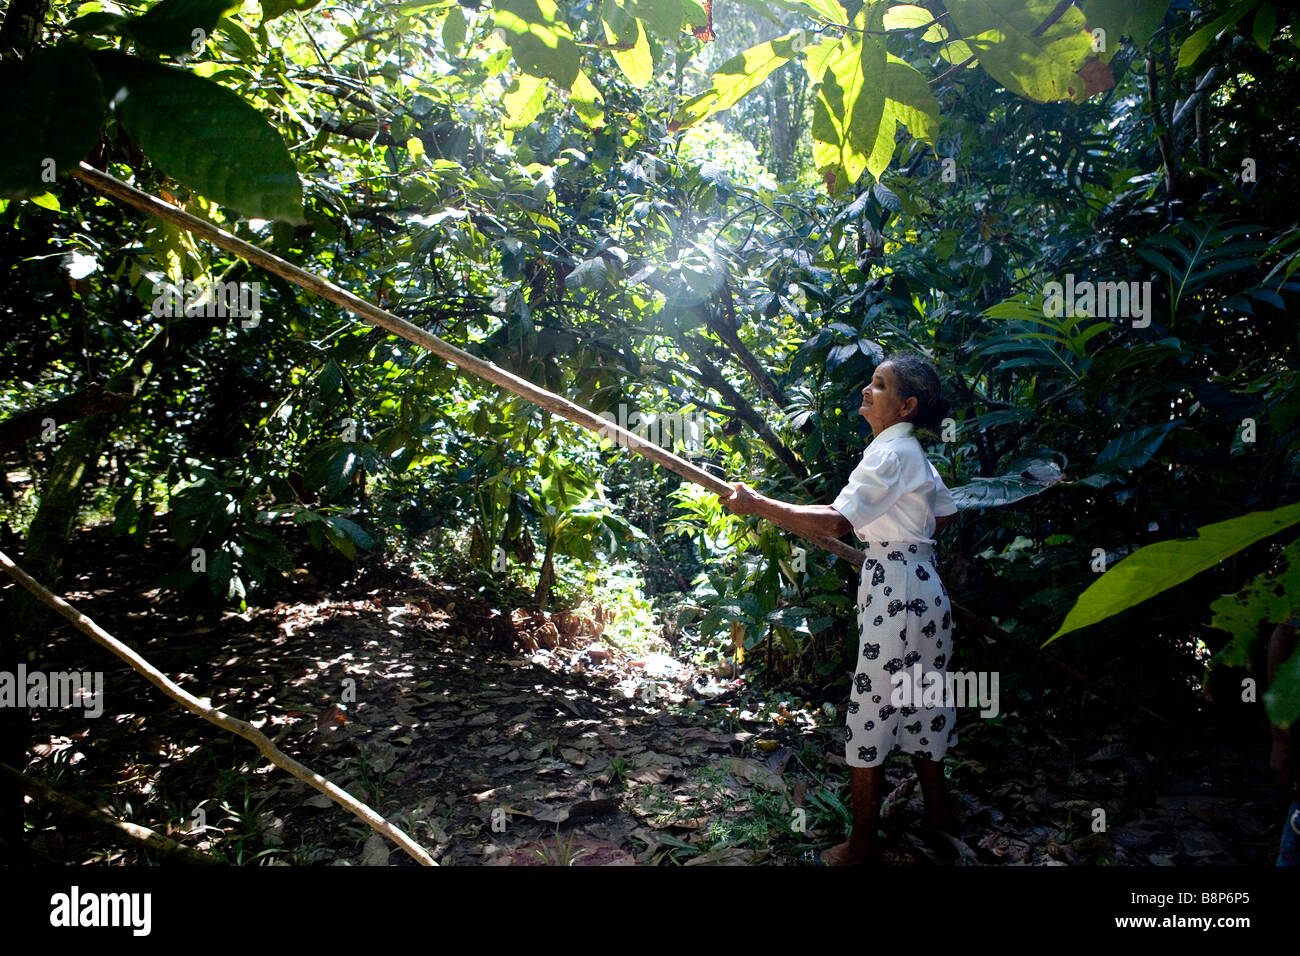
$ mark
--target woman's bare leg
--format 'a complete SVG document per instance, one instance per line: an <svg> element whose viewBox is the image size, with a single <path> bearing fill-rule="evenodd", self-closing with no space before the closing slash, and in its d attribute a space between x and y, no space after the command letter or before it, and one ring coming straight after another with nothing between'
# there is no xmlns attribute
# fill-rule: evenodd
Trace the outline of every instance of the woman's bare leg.
<svg viewBox="0 0 1300 956"><path fill-rule="evenodd" d="M878 854L877 832L885 779L884 764L873 767L850 767L850 779L852 795L853 822L849 840L822 852L822 860L829 865L848 865L860 863Z"/></svg>
<svg viewBox="0 0 1300 956"><path fill-rule="evenodd" d="M947 804L945 782L942 760L929 760L913 754L912 761L917 773L926 809L925 819L928 825L955 834L955 820L952 816Z"/></svg>

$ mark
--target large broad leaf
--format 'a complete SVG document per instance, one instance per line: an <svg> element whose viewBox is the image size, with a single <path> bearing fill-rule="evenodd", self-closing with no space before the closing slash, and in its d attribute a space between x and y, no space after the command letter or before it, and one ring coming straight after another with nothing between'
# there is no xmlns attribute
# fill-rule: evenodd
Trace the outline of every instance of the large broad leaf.
<svg viewBox="0 0 1300 956"><path fill-rule="evenodd" d="M903 125L915 139L933 143L939 124L939 107L923 75L904 60L889 55L884 75L885 99L876 141L867 160L867 170L877 179L890 164L895 150L897 125Z"/></svg>
<svg viewBox="0 0 1300 956"><path fill-rule="evenodd" d="M1081 102L1096 92L1114 84L1108 68L1096 58L1083 12L1071 5L1060 14L1058 0L947 0L946 6L954 23L983 68L1009 90L1039 102L1066 100Z"/></svg>
<svg viewBox="0 0 1300 956"><path fill-rule="evenodd" d="M523 71L532 75L552 79L565 89L571 88L579 73L580 53L569 26L558 18L558 6L551 0L498 0L495 6L495 20L511 50L516 63Z"/></svg>
<svg viewBox="0 0 1300 956"><path fill-rule="evenodd" d="M653 59L647 35L641 21L632 17L622 6L612 0L605 0L602 9L602 26L607 41L611 47L610 53L630 83L637 88L645 86L653 76Z"/></svg>
<svg viewBox="0 0 1300 956"><path fill-rule="evenodd" d="M845 36L834 51L826 57L815 102L812 128L814 163L832 195L838 195L857 181L867 167L869 157L875 150L885 106L885 85L882 81L887 61L886 50L882 39L876 35L854 33ZM879 13L869 28L880 29ZM863 21L861 15L854 23Z"/></svg>
<svg viewBox="0 0 1300 956"><path fill-rule="evenodd" d="M802 35L801 31L756 45L728 60L715 70L710 87L685 103L669 127L670 131L684 129L732 106L748 93L757 87L774 71L787 63L797 55L796 42Z"/></svg>
<svg viewBox="0 0 1300 956"><path fill-rule="evenodd" d="M545 103L549 88L545 79L524 74L519 74L501 102L506 113L505 126L509 129L520 129L531 123L540 113Z"/></svg>
<svg viewBox="0 0 1300 956"><path fill-rule="evenodd" d="M118 120L151 161L168 176L247 217L302 222L302 189L296 168L280 135L257 110L225 87L194 74L110 52L100 52L95 57Z"/></svg>
<svg viewBox="0 0 1300 956"><path fill-rule="evenodd" d="M0 196L19 198L47 193L55 174L76 166L97 142L107 111L100 79L88 54L82 47L72 44L51 49L36 49L21 60L0 61L0 94L7 104L10 132L0 153Z"/></svg>
<svg viewBox="0 0 1300 956"><path fill-rule="evenodd" d="M579 117L588 128L596 128L604 125L603 97L584 71L580 71L571 86L570 101Z"/></svg>
<svg viewBox="0 0 1300 956"><path fill-rule="evenodd" d="M647 28L659 36L666 38L675 38L681 31L683 20L683 10L680 0L632 0L630 7L632 14L643 21Z"/></svg>
<svg viewBox="0 0 1300 956"><path fill-rule="evenodd" d="M264 22L271 20L293 10L300 12L305 12L318 4L321 0L260 0L260 5L262 10Z"/></svg>
<svg viewBox="0 0 1300 956"><path fill-rule="evenodd" d="M1032 480L1019 475L1011 475L986 478L976 478L967 484L949 490L957 509L962 510L1003 506L1040 493L1055 483Z"/></svg>
<svg viewBox="0 0 1300 956"><path fill-rule="evenodd" d="M1257 0L1244 0L1236 4L1225 13L1194 32L1181 46L1177 64L1180 69L1191 67L1214 39L1223 31L1233 25L1248 12L1258 6Z"/></svg>
<svg viewBox="0 0 1300 956"><path fill-rule="evenodd" d="M1158 448L1167 433L1173 428L1182 423L1183 419L1172 419L1157 425L1132 430L1110 441L1098 456L1096 463L1098 467L1110 470L1126 470L1139 467L1147 462Z"/></svg>
<svg viewBox="0 0 1300 956"><path fill-rule="evenodd" d="M1294 541L1284 548L1279 558L1281 568L1272 568L1256 576L1239 593L1223 595L1210 605L1213 612L1212 626L1230 633L1233 639L1219 651L1210 662L1210 668L1218 666L1248 668L1252 666L1254 650L1262 624L1287 622L1300 615L1300 541ZM1278 671L1276 680L1263 699L1271 721L1281 727L1289 727L1300 715L1300 649Z"/></svg>
<svg viewBox="0 0 1300 956"><path fill-rule="evenodd" d="M1108 484L1125 471L1143 466L1152 457L1170 431L1185 420L1176 418L1157 425L1133 429L1111 440L1100 452L1095 463L1098 472L1083 479L1078 483L1100 488Z"/></svg>
<svg viewBox="0 0 1300 956"><path fill-rule="evenodd" d="M1267 512L1255 512L1199 528L1197 537L1174 539L1142 547L1105 572L1081 594L1061 626L1045 644L1063 635L1106 619L1185 581L1254 543L1300 522L1300 502Z"/></svg>
<svg viewBox="0 0 1300 956"><path fill-rule="evenodd" d="M1097 52L1107 63L1119 48L1121 38L1129 38L1139 51L1145 49L1148 42L1165 17L1169 4L1163 0L1145 0L1138 2L1131 0L1084 0L1082 6L1089 31L1104 30L1105 48Z"/></svg>
<svg viewBox="0 0 1300 956"><path fill-rule="evenodd" d="M847 22L847 15L840 3L835 0L770 0L771 5L796 12L810 15L816 19L842 24Z"/></svg>
<svg viewBox="0 0 1300 956"><path fill-rule="evenodd" d="M240 0L161 0L141 16L128 20L119 27L119 32L134 39L147 48L166 55L173 55L200 51L218 22L227 11L240 5Z"/></svg>
<svg viewBox="0 0 1300 956"><path fill-rule="evenodd" d="M900 4L889 7L884 14L883 25L886 30L897 30L920 31L925 28L921 35L922 40L932 42L942 41L948 37L948 30L942 25L942 21L936 22L936 15L923 7L912 4Z"/></svg>

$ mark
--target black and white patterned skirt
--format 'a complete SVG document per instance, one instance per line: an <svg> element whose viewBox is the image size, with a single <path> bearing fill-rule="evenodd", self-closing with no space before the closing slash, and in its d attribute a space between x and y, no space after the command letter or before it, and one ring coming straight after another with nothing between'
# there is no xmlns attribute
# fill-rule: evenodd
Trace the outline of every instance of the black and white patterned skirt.
<svg viewBox="0 0 1300 956"><path fill-rule="evenodd" d="M931 706L921 706L925 701L924 689L934 680L946 685L947 662L952 650L952 615L948 594L939 576L932 546L921 542L866 542L866 559L861 572L857 598L859 649L847 713L846 760L851 767L880 766L891 754L902 752L938 761L957 740L954 706L932 706L937 695L929 694Z"/></svg>

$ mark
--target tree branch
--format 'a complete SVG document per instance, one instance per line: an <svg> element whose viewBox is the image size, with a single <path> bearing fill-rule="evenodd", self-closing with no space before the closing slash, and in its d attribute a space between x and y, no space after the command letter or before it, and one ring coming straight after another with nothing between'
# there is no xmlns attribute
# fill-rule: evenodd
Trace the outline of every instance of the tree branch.
<svg viewBox="0 0 1300 956"><path fill-rule="evenodd" d="M127 407L131 400L128 396L105 390L101 384L93 383L74 394L44 405L18 413L0 423L0 453L19 446L39 434L44 429L46 420L52 420L57 425L62 425L102 412L115 412Z"/></svg>
<svg viewBox="0 0 1300 956"><path fill-rule="evenodd" d="M4 763L0 763L0 776L36 800L48 805L59 813L95 828L112 831L127 841L165 855L165 862L180 862L199 865L223 865L220 859L172 840L144 826L121 820L86 805L60 792Z"/></svg>
<svg viewBox="0 0 1300 956"><path fill-rule="evenodd" d="M184 690L132 649L112 636L88 617L54 594L16 565L8 555L0 550L0 566L38 600L71 622L75 628L112 653L177 703L206 720L253 743L267 759L296 778L310 785L359 818L377 832L387 837L422 865L437 865L424 849L368 806L330 781L281 751L260 731L247 722L230 716Z"/></svg>

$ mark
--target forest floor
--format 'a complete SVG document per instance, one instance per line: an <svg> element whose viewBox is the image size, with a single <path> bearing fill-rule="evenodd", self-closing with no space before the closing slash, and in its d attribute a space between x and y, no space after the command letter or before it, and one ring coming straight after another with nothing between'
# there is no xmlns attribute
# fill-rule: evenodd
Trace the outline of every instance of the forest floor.
<svg viewBox="0 0 1300 956"><path fill-rule="evenodd" d="M502 639L505 616L461 586L418 578L372 557L327 587L305 571L259 594L259 605L199 627L184 599L157 590L159 552L94 529L78 536L60 590L67 599L192 692L259 726L288 753L365 800L449 864L806 864L845 835L848 794L840 734L843 700L808 702L739 682L709 681L666 655L635 658L597 638L574 638L575 647L526 649L554 632L546 620L519 614L517 643ZM960 739L946 761L960 833L949 841L920 835L922 806L908 761L892 758L883 829L885 862L902 865L1269 865L1274 861L1284 806L1267 784L1267 737L1249 741L1198 712L1174 740L1095 700L1068 715L1005 702L997 720L959 711ZM410 859L324 797L257 757L252 747L177 707L107 653L54 617L44 668L105 672L105 712L95 720L74 709L36 712L34 756L26 771L92 805L238 863L406 865ZM34 852L50 862L145 863L141 850L106 846L104 834L77 830L33 804ZM1105 812L1105 830L1093 832L1097 808Z"/></svg>

